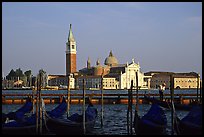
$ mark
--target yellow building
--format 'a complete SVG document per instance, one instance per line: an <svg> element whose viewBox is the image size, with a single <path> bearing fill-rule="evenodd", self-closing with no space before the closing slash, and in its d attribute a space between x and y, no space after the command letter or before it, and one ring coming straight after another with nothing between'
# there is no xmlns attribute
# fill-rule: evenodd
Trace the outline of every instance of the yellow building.
<svg viewBox="0 0 204 137"><path fill-rule="evenodd" d="M166 84L166 89L169 89L170 85L170 75L173 74L174 80L174 88L177 89L191 89L200 88L200 78L197 73L193 72L186 73L182 73L166 72L151 72L153 71L145 73L146 76L152 76L151 80L150 81L150 88L154 89L157 88L164 83Z"/></svg>

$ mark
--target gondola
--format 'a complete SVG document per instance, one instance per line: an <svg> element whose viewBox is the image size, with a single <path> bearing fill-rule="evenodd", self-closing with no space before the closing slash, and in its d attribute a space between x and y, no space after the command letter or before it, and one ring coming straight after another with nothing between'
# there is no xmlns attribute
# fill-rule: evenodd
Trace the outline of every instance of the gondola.
<svg viewBox="0 0 204 137"><path fill-rule="evenodd" d="M36 114L33 114L29 117L24 117L23 119L19 120L12 121L7 123L2 123L2 133L5 134L36 134ZM65 114L67 107L66 99L64 97L62 101L55 109L54 109L45 113L51 117L56 118L62 117ZM45 124L46 122L47 121L43 119L43 133L45 133L47 132L47 128Z"/></svg>
<svg viewBox="0 0 204 137"><path fill-rule="evenodd" d="M144 95L144 99L150 102L155 103L156 103L162 107L166 108L171 109L172 106L171 103L169 103L165 101L159 100L153 97L153 98L150 97L146 95ZM176 110L184 110L188 111L191 110L191 109L193 105L179 104L174 103L174 106Z"/></svg>
<svg viewBox="0 0 204 137"><path fill-rule="evenodd" d="M202 110L201 106L193 106L193 107L189 113L182 119L179 119L176 115L176 121L174 126L175 130L178 135L201 135L202 133Z"/></svg>
<svg viewBox="0 0 204 137"><path fill-rule="evenodd" d="M163 109L158 105L156 104L152 104L151 107L147 113L141 118L138 115L137 110L135 110L135 112L134 123L133 123L136 135L164 135L166 134L167 120L166 116Z"/></svg>
<svg viewBox="0 0 204 137"><path fill-rule="evenodd" d="M26 113L29 113L33 108L33 104L30 97L29 96L26 100L26 103L20 108L16 111L14 112L10 112L7 114L2 113L2 122L5 122L7 120L15 120L22 119Z"/></svg>
<svg viewBox="0 0 204 137"><path fill-rule="evenodd" d="M46 123L47 126L51 133L53 133L57 135L80 135L84 133L83 126L83 115L79 115L78 113L74 113L74 114L67 118L68 119L60 118L53 118L48 115L46 115L47 120ZM90 102L85 112L85 129L86 133L90 133L93 130L97 116L97 110Z"/></svg>

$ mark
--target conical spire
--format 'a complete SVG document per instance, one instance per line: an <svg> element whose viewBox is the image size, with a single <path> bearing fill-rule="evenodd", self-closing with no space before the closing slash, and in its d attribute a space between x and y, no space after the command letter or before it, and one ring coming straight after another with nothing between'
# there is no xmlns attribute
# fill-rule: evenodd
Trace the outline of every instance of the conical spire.
<svg viewBox="0 0 204 137"><path fill-rule="evenodd" d="M88 70L91 66L91 62L89 57L88 56L87 65Z"/></svg>
<svg viewBox="0 0 204 137"><path fill-rule="evenodd" d="M109 54L109 57L112 57L113 56L112 49Z"/></svg>
<svg viewBox="0 0 204 137"><path fill-rule="evenodd" d="M97 66L100 65L100 62L98 57L96 64Z"/></svg>
<svg viewBox="0 0 204 137"><path fill-rule="evenodd" d="M71 23L70 25L70 29L69 32L68 41L75 41L72 31L71 27Z"/></svg>
<svg viewBox="0 0 204 137"><path fill-rule="evenodd" d="M89 62L91 62L89 56L87 62L91 63Z"/></svg>

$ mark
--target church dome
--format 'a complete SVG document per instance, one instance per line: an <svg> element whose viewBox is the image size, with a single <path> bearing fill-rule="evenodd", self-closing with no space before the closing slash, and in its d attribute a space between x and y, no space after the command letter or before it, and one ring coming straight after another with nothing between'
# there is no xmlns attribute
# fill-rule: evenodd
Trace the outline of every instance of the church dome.
<svg viewBox="0 0 204 137"><path fill-rule="evenodd" d="M112 52L111 50L109 55L105 60L104 64L110 66L117 66L118 64L118 59L117 61L116 57L113 56Z"/></svg>

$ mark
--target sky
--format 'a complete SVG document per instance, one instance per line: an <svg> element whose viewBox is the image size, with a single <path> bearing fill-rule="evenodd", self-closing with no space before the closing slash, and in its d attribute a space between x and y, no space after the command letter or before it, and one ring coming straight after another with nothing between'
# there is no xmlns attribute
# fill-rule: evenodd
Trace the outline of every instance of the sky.
<svg viewBox="0 0 204 137"><path fill-rule="evenodd" d="M24 72L30 69L35 76L41 68L49 74L65 74L65 56L66 44L68 37L70 24L72 24L72 30L77 46L77 70L84 68L89 57L91 61L91 65L95 67L98 58L103 66L105 58L107 57L112 49L113 54L118 60L119 64L123 64L130 63L134 57L135 62L140 64L141 70L143 73L151 71L189 72L195 71L202 76L202 2L112 2L26 2L2 2L2 75L7 76L11 69L21 68Z"/></svg>

